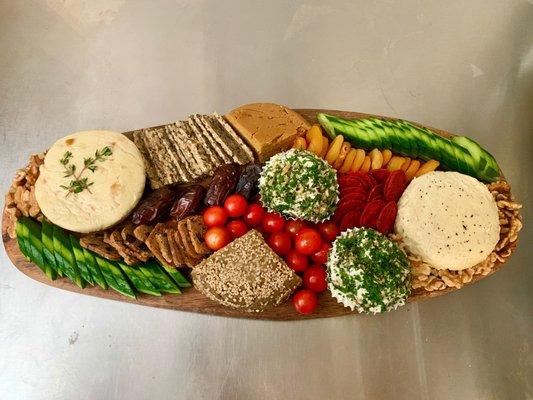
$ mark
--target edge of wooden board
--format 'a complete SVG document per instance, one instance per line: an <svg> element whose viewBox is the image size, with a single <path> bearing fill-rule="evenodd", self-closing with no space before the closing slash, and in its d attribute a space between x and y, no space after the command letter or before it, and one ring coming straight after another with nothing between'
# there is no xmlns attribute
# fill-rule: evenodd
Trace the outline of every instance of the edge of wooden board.
<svg viewBox="0 0 533 400"><path fill-rule="evenodd" d="M194 288L183 289L183 293L179 295L166 294L158 297L141 294L135 299L128 298L111 289L103 290L97 286L81 289L66 278L59 278L54 281L47 278L37 266L27 260L20 251L16 240L9 237L5 229L7 217L4 208L2 218L2 238L6 253L13 264L19 271L32 279L50 286L73 292L91 296L146 306L228 317L246 319L271 320L281 321L315 319L348 315L358 315L358 313L342 306L327 292L320 295L319 306L313 314L307 315L298 314L294 309L289 299L278 306L259 313L251 313L223 306L209 299ZM451 287L444 290L428 292L423 289L414 289L408 299L408 303L434 298L463 288L481 280L497 272L505 264L498 261L489 274L474 276L471 282L458 289ZM301 115L311 123L315 123L317 112L325 112L348 118L363 118L373 116L389 119L393 118L355 112L332 110L306 109L296 109ZM447 137L454 136L447 132L433 128L427 127L442 136ZM133 131L123 133L130 138Z"/></svg>

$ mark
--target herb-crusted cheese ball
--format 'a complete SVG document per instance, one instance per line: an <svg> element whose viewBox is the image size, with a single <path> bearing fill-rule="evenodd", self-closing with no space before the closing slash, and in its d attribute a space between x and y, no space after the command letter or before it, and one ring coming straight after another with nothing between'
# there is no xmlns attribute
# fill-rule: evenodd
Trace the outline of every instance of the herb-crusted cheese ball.
<svg viewBox="0 0 533 400"><path fill-rule="evenodd" d="M320 222L330 217L335 210L339 193L336 173L327 162L308 151L293 149L276 155L269 159L262 171L259 182L259 186L262 203L270 211L278 212L290 217L303 219L314 222Z"/></svg>
<svg viewBox="0 0 533 400"><path fill-rule="evenodd" d="M345 306L362 313L373 314L393 310L404 304L410 292L410 265L404 253L397 245L375 230L354 228L343 232L334 242L327 262L328 278L328 286L334 298Z"/></svg>

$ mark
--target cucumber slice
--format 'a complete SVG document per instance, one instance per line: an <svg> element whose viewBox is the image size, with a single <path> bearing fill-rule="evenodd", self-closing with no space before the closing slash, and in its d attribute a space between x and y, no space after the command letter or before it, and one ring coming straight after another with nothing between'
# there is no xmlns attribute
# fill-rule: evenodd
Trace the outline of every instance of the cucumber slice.
<svg viewBox="0 0 533 400"><path fill-rule="evenodd" d="M95 256L96 261L108 285L116 291L123 295L134 299L136 298L135 294L133 290L118 267L109 261L102 258L98 256Z"/></svg>
<svg viewBox="0 0 533 400"><path fill-rule="evenodd" d="M468 151L470 155L473 159L475 163L475 168L479 171L483 171L487 164L487 159L483 155L481 147L477 143L470 139L466 137L462 136L456 136L452 137L452 141L459 146L463 148Z"/></svg>
<svg viewBox="0 0 533 400"><path fill-rule="evenodd" d="M57 277L57 274L55 270L48 265L45 261L43 254L43 245L41 239L42 234L41 231L41 225L33 220L29 218L25 218L22 222L27 228L26 232L28 241L26 243L28 251L29 249L30 257L31 261L37 265L45 274L49 278L54 281Z"/></svg>
<svg viewBox="0 0 533 400"><path fill-rule="evenodd" d="M375 148L381 149L390 148L390 142L388 138L381 125L377 123L372 119L363 119L358 121L365 126L366 130L373 133L377 137L376 146Z"/></svg>
<svg viewBox="0 0 533 400"><path fill-rule="evenodd" d="M354 123L350 124L346 124L341 122L332 121L332 123L335 127L335 131L342 136L355 147L365 148L367 149L372 148L373 142L371 136L367 131L365 127Z"/></svg>
<svg viewBox="0 0 533 400"><path fill-rule="evenodd" d="M17 234L20 238L20 242L19 247L24 249L25 253L24 254L28 261L35 263L34 260L33 250L30 243L29 238L29 227L27 223L27 217L22 217L17 220L20 225L19 230ZM43 270L39 264L38 266L39 268Z"/></svg>
<svg viewBox="0 0 533 400"><path fill-rule="evenodd" d="M15 230L16 231L17 241L19 248L21 252L28 261L31 261L30 257L30 253L28 248L29 244L28 242L26 230L26 226L21 222L21 218L19 218L16 223Z"/></svg>
<svg viewBox="0 0 533 400"><path fill-rule="evenodd" d="M483 176L486 181L490 182L494 182L500 179L500 174L499 167L493 168L494 167L488 165L483 172Z"/></svg>
<svg viewBox="0 0 533 400"><path fill-rule="evenodd" d="M81 276L80 272L77 266L71 247L69 237L63 229L53 224L53 236L54 254L58 266L60 265L65 275L79 287L84 288L86 284L85 280Z"/></svg>
<svg viewBox="0 0 533 400"><path fill-rule="evenodd" d="M76 263L83 279L87 281L89 284L94 285L94 281L88 268L85 259L82 247L80 245L77 238L76 239L73 235L69 235L70 242Z"/></svg>
<svg viewBox="0 0 533 400"><path fill-rule="evenodd" d="M337 134L333 125L330 121L328 115L324 113L318 113L317 115L317 119L319 123L326 132L329 137L333 140L336 136Z"/></svg>
<svg viewBox="0 0 533 400"><path fill-rule="evenodd" d="M404 141L397 135L393 125L390 121L382 120L381 122L387 135L388 135L389 141L391 145L390 149L395 153L400 154L405 156L407 154L401 150L405 147L402 142Z"/></svg>
<svg viewBox="0 0 533 400"><path fill-rule="evenodd" d="M429 159L435 159L440 161L440 156L441 140L448 140L443 138L425 127L421 127L413 125L417 130L419 130L422 135L423 139L427 144L429 153L428 152Z"/></svg>
<svg viewBox="0 0 533 400"><path fill-rule="evenodd" d="M407 139L410 147L410 152L409 157L414 158L419 158L420 151L419 148L419 139L416 130L413 130L408 126L404 124L404 121L398 121L397 124Z"/></svg>
<svg viewBox="0 0 533 400"><path fill-rule="evenodd" d="M402 121L404 127L410 130L411 134L415 136L418 146L418 157L426 161L435 157L435 155L432 138L428 134L428 133L420 129L416 126L407 121Z"/></svg>
<svg viewBox="0 0 533 400"><path fill-rule="evenodd" d="M150 280L157 290L166 293L180 294L182 292L177 285L159 268L159 264L156 262L151 260L138 266L139 270Z"/></svg>
<svg viewBox="0 0 533 400"><path fill-rule="evenodd" d="M107 283L96 261L94 254L87 250L88 249L83 248L83 253L87 268L88 268L95 283L103 289L107 289L108 287Z"/></svg>
<svg viewBox="0 0 533 400"><path fill-rule="evenodd" d="M376 118L370 118L372 122L380 132L380 137L382 142L384 146L383 149L390 149L395 147L396 141L396 136L392 131L385 123L386 121Z"/></svg>
<svg viewBox="0 0 533 400"><path fill-rule="evenodd" d="M91 253L93 256L95 260L97 266L101 272L103 276L108 287L110 287L114 289L115 290L119 291L120 290L116 289L117 285L113 275L109 269L106 260L98 256Z"/></svg>
<svg viewBox="0 0 533 400"><path fill-rule="evenodd" d="M319 122L332 140L338 135L340 134L355 147L359 147L369 149L376 147L375 144L375 134L367 132L364 126L358 124L356 120L348 120L336 117L328 114L321 113L316 116Z"/></svg>
<svg viewBox="0 0 533 400"><path fill-rule="evenodd" d="M115 262L107 261L109 265L109 268L114 277L117 284L121 289L122 291L121 293L127 296L133 298L137 298L134 291L130 284L129 284L125 275Z"/></svg>
<svg viewBox="0 0 533 400"><path fill-rule="evenodd" d="M131 282L137 291L147 294L155 296L161 296L161 294L154 286L151 282L142 272L135 268L129 266L121 262L116 263Z"/></svg>
<svg viewBox="0 0 533 400"><path fill-rule="evenodd" d="M353 124L359 128L359 136L363 138L361 139L366 141L366 148L371 149L377 148L379 149L383 148L383 144L381 140L380 136L376 131L374 126L367 124L367 120L352 120Z"/></svg>
<svg viewBox="0 0 533 400"><path fill-rule="evenodd" d="M466 137L460 136L456 136L452 138L452 142L466 150L470 155L474 162L476 173L484 178L485 180L492 181L499 179L500 174L499 171L499 167L494 157L490 153L485 150L476 142Z"/></svg>
<svg viewBox="0 0 533 400"><path fill-rule="evenodd" d="M411 156L412 152L411 153L410 135L407 135L404 130L399 127L395 120L394 122L389 122L396 137L399 144L398 152L405 156Z"/></svg>
<svg viewBox="0 0 533 400"><path fill-rule="evenodd" d="M461 147L456 145L452 141L452 146L454 150L455 156L458 162L458 167L457 171L471 176L476 177L477 175L475 167L475 163L473 159L470 155L468 151L467 151Z"/></svg>
<svg viewBox="0 0 533 400"><path fill-rule="evenodd" d="M440 148L440 156L443 168L448 170L457 171L459 167L453 148L453 146L449 140L444 138L441 138L437 141Z"/></svg>
<svg viewBox="0 0 533 400"><path fill-rule="evenodd" d="M54 255L53 236L53 227L50 223L43 219L41 226L41 238L43 245L43 255L46 263L56 270L57 274L61 277L63 277L64 273L58 264Z"/></svg>
<svg viewBox="0 0 533 400"><path fill-rule="evenodd" d="M165 265L160 265L160 268L162 268L180 288L188 288L192 286L190 282L186 279L186 277L182 275L180 271L176 268Z"/></svg>

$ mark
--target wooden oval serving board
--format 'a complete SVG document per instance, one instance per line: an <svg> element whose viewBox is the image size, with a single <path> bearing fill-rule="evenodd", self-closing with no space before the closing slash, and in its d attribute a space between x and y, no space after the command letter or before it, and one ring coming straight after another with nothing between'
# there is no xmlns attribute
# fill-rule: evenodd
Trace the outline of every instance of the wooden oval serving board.
<svg viewBox="0 0 533 400"><path fill-rule="evenodd" d="M312 315L302 315L297 313L289 300L276 307L260 313L250 313L225 307L209 299L194 288L187 289L180 295L165 295L158 297L140 294L136 300L127 298L112 290L103 290L97 286L81 289L66 278L59 278L54 281L48 279L37 266L26 260L20 251L16 240L9 238L5 229L7 218L4 211L2 219L2 237L7 254L17 269L29 277L44 284L73 292L120 301L148 306L230 317L270 320L295 320L331 317L353 314L357 314L337 303L327 291L320 296L319 307ZM369 114L331 110L305 109L296 109L299 113L312 123L316 123L316 113L325 112L347 118L363 118L373 116ZM423 289L414 290L408 300L410 302L436 297L459 289L451 288L445 290L428 292ZM450 133L438 129L427 127L444 137L451 137ZM487 276L476 275L469 285L482 279ZM494 273L502 267L503 263L498 263L493 269L489 275ZM130 137L131 132L124 133ZM390 118L378 116L382 118Z"/></svg>

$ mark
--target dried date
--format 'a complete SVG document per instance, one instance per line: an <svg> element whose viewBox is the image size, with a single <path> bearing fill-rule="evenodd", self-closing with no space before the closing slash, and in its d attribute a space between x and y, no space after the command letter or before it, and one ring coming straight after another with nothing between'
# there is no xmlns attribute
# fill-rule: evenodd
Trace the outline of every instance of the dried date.
<svg viewBox="0 0 533 400"><path fill-rule="evenodd" d="M149 224L161 219L167 215L176 197L176 193L167 187L161 187L150 194L143 200L140 203L132 215L132 222L137 225L142 224Z"/></svg>
<svg viewBox="0 0 533 400"><path fill-rule="evenodd" d="M236 185L239 173L239 168L237 164L227 164L219 167L215 172L204 199L204 203L206 206L221 205L229 194L232 193Z"/></svg>
<svg viewBox="0 0 533 400"><path fill-rule="evenodd" d="M258 193L258 182L262 168L260 164L251 163L244 166L240 174L238 182L236 186L235 192L241 194L249 200L255 197Z"/></svg>
<svg viewBox="0 0 533 400"><path fill-rule="evenodd" d="M195 213L198 209L200 205L203 198L204 192L204 188L199 185L192 185L183 189L183 191L178 198L174 203L171 209L170 214L172 218L178 221L190 215Z"/></svg>

